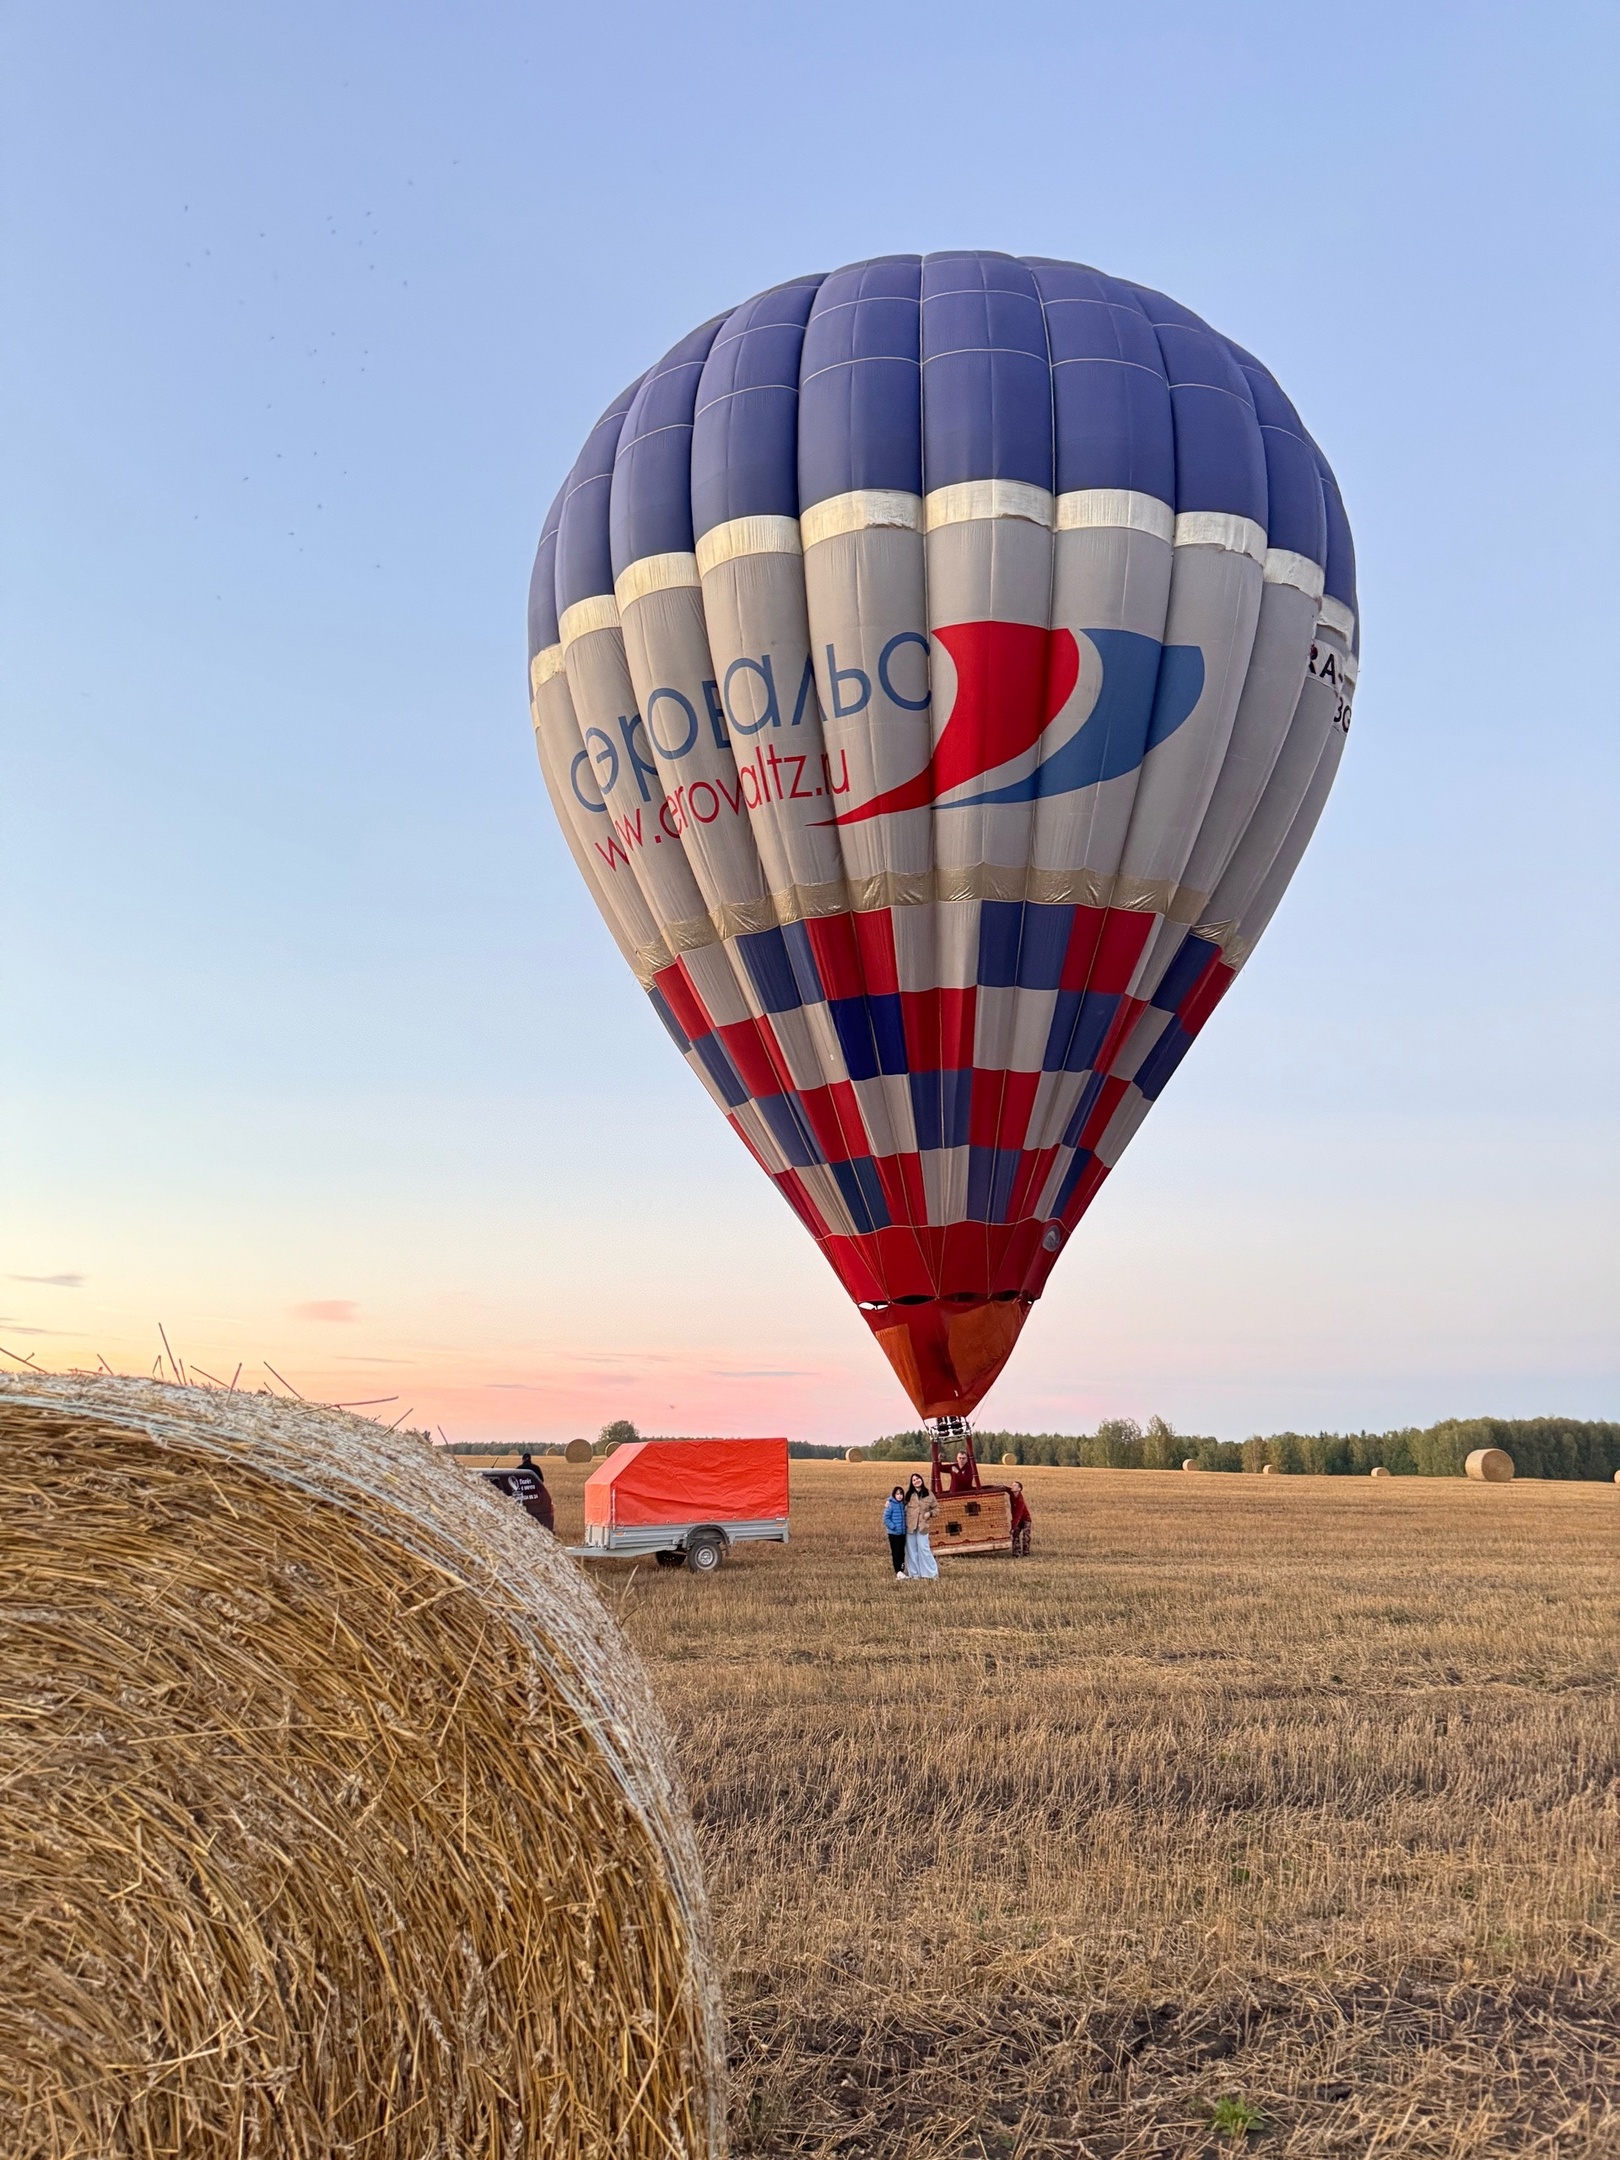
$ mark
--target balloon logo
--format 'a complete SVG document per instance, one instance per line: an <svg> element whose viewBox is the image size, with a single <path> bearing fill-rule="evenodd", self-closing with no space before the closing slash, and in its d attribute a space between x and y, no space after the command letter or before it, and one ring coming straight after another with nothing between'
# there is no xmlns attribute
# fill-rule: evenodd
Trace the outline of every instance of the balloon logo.
<svg viewBox="0 0 1620 2160"><path fill-rule="evenodd" d="M1351 539L1333 474L1267 371L1185 309L1151 291L1066 262L968 253L884 258L779 286L693 332L619 397L592 431L546 520L529 597L532 711L544 780L581 876L678 1049L831 1262L922 1417L966 1415L1000 1373L1059 1251L1269 922L1320 816L1348 730L1359 646Z"/></svg>

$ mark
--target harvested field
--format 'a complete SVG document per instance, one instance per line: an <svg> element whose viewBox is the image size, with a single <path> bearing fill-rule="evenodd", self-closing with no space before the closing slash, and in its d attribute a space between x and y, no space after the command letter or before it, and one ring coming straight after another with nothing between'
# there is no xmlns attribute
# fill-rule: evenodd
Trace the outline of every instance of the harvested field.
<svg viewBox="0 0 1620 2160"><path fill-rule="evenodd" d="M1620 1730L1614 1687L1620 1508L1613 1486L1024 1470L1037 1521L1034 1559L946 1562L939 1585L894 1585L876 1515L896 1466L794 1463L794 1545L747 1549L716 1578L602 1567L594 1577L646 1658L689 1776L726 1964L736 2155L885 2160L1141 2160L1226 2152L1613 2160L1620 2149ZM577 1532L583 1471L547 1463L563 1536Z"/></svg>

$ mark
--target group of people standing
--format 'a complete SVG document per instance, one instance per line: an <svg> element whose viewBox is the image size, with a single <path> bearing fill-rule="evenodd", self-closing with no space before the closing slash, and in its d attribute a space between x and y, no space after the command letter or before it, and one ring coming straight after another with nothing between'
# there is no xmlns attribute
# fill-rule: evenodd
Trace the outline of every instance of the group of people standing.
<svg viewBox="0 0 1620 2160"><path fill-rule="evenodd" d="M938 1502L923 1477L914 1471L907 1486L895 1485L883 1511L883 1524L888 1537L896 1581L938 1578L938 1565L931 1548L929 1530L938 1510Z"/></svg>
<svg viewBox="0 0 1620 2160"><path fill-rule="evenodd" d="M930 1528L939 1511L939 1502L920 1472L913 1472L905 1486L895 1484L883 1510L883 1526L887 1535L895 1581L937 1579L939 1571L931 1546ZM1020 1481L1015 1481L1008 1489L1012 1554L1014 1558L1030 1556L1033 1518ZM977 1479L971 1460L964 1451L945 1469L953 1494L977 1489Z"/></svg>

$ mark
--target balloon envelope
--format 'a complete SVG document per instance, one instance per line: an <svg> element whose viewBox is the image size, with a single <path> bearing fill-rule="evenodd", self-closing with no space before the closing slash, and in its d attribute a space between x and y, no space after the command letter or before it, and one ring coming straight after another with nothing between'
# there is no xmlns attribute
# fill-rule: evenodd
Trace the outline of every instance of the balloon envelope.
<svg viewBox="0 0 1620 2160"><path fill-rule="evenodd" d="M972 252L883 258L781 285L691 333L615 401L591 434L546 519L529 596L532 711L544 778L576 865L675 1045L823 1250L923 1416L967 1413L999 1374L1060 1250L1268 923L1320 815L1348 729L1359 645L1351 539L1332 472L1260 363L1164 296L1074 264Z"/></svg>

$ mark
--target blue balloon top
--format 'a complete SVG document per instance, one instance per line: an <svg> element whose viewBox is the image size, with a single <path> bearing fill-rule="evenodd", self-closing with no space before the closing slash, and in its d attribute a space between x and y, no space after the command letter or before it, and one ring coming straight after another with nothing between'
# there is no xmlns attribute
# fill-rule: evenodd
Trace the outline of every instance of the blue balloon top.
<svg viewBox="0 0 1620 2160"><path fill-rule="evenodd" d="M1334 477L1282 391L1260 363L1169 297L1079 264L981 251L880 257L776 286L688 335L613 404L590 435L546 524L531 597L531 644L575 601L612 591L616 575L649 555L690 552L713 527L747 516L797 517L807 506L860 489L921 495L964 482L1001 479L1056 493L1120 489L1155 498L1174 512L1221 512L1253 521L1272 547L1321 565L1328 596L1355 610L1354 552Z"/></svg>

